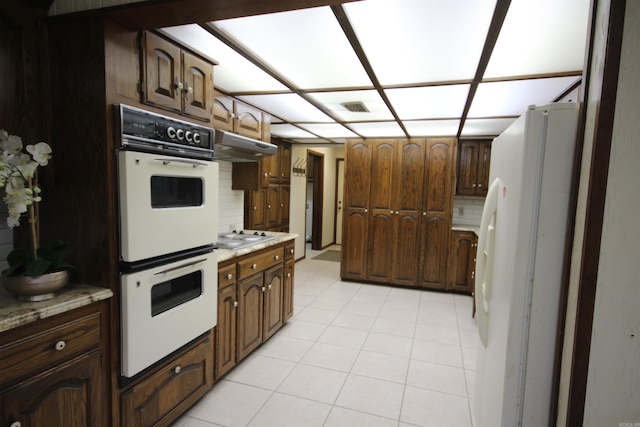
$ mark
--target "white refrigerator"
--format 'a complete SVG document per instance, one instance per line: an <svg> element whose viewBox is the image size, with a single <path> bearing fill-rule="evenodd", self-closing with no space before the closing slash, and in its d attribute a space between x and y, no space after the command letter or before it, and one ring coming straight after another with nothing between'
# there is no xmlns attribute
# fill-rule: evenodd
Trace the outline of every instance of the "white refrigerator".
<svg viewBox="0 0 640 427"><path fill-rule="evenodd" d="M491 152L489 187L480 225L476 262L475 302L479 340L474 393L474 414L476 427L521 426L536 427L549 425L556 337L572 173L579 109L577 103L558 103L544 106L532 106L492 143Z"/></svg>

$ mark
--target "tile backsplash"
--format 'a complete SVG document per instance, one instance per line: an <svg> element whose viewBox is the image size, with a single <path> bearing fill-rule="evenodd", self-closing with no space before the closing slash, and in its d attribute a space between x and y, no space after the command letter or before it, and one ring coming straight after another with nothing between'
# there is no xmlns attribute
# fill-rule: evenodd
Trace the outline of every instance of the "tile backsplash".
<svg viewBox="0 0 640 427"><path fill-rule="evenodd" d="M453 225L458 225L479 226L485 199L481 197L455 196L454 201L453 217L452 219Z"/></svg>
<svg viewBox="0 0 640 427"><path fill-rule="evenodd" d="M225 232L235 229L240 229L244 228L243 212L244 202L244 190L231 190L232 174L232 162L219 161L219 201L218 224L218 233Z"/></svg>

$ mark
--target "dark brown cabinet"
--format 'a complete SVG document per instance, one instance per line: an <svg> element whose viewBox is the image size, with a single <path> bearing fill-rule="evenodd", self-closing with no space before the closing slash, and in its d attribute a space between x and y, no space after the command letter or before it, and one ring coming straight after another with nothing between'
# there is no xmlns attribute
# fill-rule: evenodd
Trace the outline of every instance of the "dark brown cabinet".
<svg viewBox="0 0 640 427"><path fill-rule="evenodd" d="M191 117L209 122L212 118L213 86L213 64L152 32L143 32L144 59L143 64L143 102L161 108L169 110Z"/></svg>
<svg viewBox="0 0 640 427"><path fill-rule="evenodd" d="M263 313L264 299L263 291L264 281L263 274L260 273L239 282L238 287L237 335L237 343L238 361L243 359L260 345L263 341L263 322L264 317Z"/></svg>
<svg viewBox="0 0 640 427"><path fill-rule="evenodd" d="M266 340L272 336L283 324L283 300L284 278L284 266L281 264L273 267L264 273L264 312L263 339Z"/></svg>
<svg viewBox="0 0 640 427"><path fill-rule="evenodd" d="M109 377L101 343L108 329L104 328L106 315L99 312L100 308L106 311L106 303L100 303L78 309L7 331L0 336L0 419L3 425L44 426L58 425L73 426L109 426L110 408Z"/></svg>
<svg viewBox="0 0 640 427"><path fill-rule="evenodd" d="M342 278L403 285L442 288L446 287L446 259L449 245L453 198L453 176L456 139L442 139L377 140L348 142L345 149L345 184L341 274Z"/></svg>
<svg viewBox="0 0 640 427"><path fill-rule="evenodd" d="M491 147L491 140L480 140L478 141L460 141L460 145L458 159L457 182L456 192L458 195L485 196L487 192L489 174Z"/></svg>
<svg viewBox="0 0 640 427"><path fill-rule="evenodd" d="M462 231L454 230L452 233L452 245L449 260L448 285L448 289L462 292L470 294L474 291L475 277L475 270L477 243L477 238L476 234L470 231Z"/></svg>
<svg viewBox="0 0 640 427"><path fill-rule="evenodd" d="M295 269L295 244L287 244L285 247L284 281L283 290L283 322L287 321L294 315L294 285L295 275L294 277Z"/></svg>
<svg viewBox="0 0 640 427"><path fill-rule="evenodd" d="M237 364L236 352L237 322L237 317L236 313L238 304L237 295L237 285L234 283L220 290L218 294L218 313L216 329L216 343L215 380L219 379ZM233 266L233 277L235 277L235 263Z"/></svg>

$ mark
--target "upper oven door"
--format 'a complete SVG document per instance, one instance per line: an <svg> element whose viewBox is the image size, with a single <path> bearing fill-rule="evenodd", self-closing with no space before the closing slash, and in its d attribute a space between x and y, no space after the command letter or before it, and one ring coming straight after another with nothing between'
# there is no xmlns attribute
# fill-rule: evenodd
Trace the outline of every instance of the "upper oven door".
<svg viewBox="0 0 640 427"><path fill-rule="evenodd" d="M130 151L118 151L121 259L125 262L133 262L207 245L212 245L217 239L218 183L218 164L213 162Z"/></svg>

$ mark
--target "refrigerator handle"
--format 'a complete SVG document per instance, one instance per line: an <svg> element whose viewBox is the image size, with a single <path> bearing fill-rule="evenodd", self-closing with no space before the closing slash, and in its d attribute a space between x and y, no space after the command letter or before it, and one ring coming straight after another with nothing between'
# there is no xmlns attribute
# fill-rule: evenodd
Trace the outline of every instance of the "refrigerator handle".
<svg viewBox="0 0 640 427"><path fill-rule="evenodd" d="M485 347L487 346L488 326L490 311L490 297L492 274L494 233L499 192L502 185L499 178L495 178L489 187L485 201L480 225L476 257L475 286L474 294L476 309L476 318L481 341Z"/></svg>

